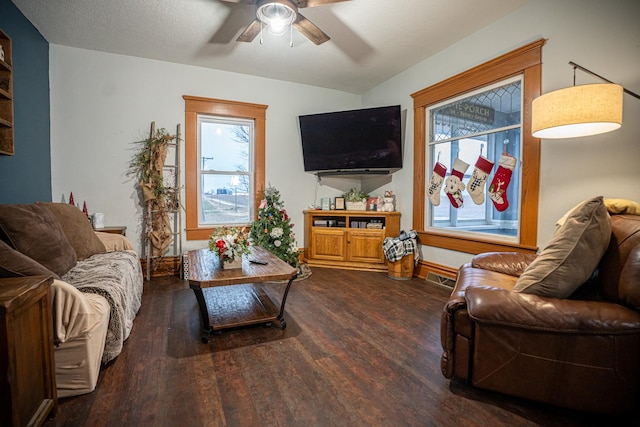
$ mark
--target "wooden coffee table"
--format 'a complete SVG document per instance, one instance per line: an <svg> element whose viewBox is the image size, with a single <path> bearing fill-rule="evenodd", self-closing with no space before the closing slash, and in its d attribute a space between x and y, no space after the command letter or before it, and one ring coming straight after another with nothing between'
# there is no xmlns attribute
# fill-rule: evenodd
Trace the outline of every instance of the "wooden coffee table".
<svg viewBox="0 0 640 427"><path fill-rule="evenodd" d="M260 247L252 247L252 254L243 257L242 269L221 269L218 257L207 248L188 252L189 266L189 286L194 292L199 306L202 323L201 340L205 343L209 341L210 334L221 330L259 324L270 326L273 321L278 320L282 330L287 327L284 318L285 305L289 289L299 271L265 249ZM264 291L261 283L268 281L283 281L288 280L279 309ZM250 260L266 261L265 265L251 263Z"/></svg>

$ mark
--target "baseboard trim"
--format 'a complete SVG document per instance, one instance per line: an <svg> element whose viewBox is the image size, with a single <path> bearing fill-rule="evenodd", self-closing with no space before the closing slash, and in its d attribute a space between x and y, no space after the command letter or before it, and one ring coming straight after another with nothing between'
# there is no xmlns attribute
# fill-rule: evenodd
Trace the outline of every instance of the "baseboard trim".
<svg viewBox="0 0 640 427"><path fill-rule="evenodd" d="M181 273L181 256L166 256L156 260L152 259L151 277L155 277L176 276L180 277ZM140 258L143 274L146 279L147 273L147 258Z"/></svg>
<svg viewBox="0 0 640 427"><path fill-rule="evenodd" d="M429 273L433 273L438 275L445 276L450 278L455 279L458 269L451 267L423 260L420 260L418 264L414 270L414 277L418 277L425 280Z"/></svg>

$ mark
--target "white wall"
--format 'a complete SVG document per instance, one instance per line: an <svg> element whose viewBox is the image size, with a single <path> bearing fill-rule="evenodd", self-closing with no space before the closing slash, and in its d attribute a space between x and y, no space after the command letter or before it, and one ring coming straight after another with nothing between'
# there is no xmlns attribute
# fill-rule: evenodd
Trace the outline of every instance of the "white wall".
<svg viewBox="0 0 640 427"><path fill-rule="evenodd" d="M573 85L573 69L567 64L571 60L640 94L640 25L636 22L640 14L640 3L636 0L534 0L515 12L381 84L363 96L363 105L400 103L408 111L405 166L394 178L393 186L401 199L410 198L413 180L412 158L413 148L413 104L410 94L540 38L547 39L543 52L542 93ZM597 195L640 201L640 100L625 94L623 126L620 130L602 135L575 139L542 141L538 234L538 247L543 248L551 238L556 220L566 211L584 199ZM422 257L440 264L456 267L470 259L470 255L424 246ZM411 204L407 201L402 207L402 227L410 230L412 223ZM578 70L577 84L601 82Z"/></svg>
<svg viewBox="0 0 640 427"><path fill-rule="evenodd" d="M184 130L184 94L262 104L267 104L266 159L266 181L280 190L286 208L292 219L299 246L303 246L303 210L313 203L317 191L317 197L339 195L339 190L323 185L316 188L316 177L304 172L297 120L297 115L361 107L361 97L350 93L190 66L60 46L50 45L51 126L52 198L57 201L73 192L75 201L81 205L86 200L89 213L104 212L106 225L124 225L128 227L127 235L139 251L142 213L135 182L126 174L133 152L134 142L147 137L151 121L173 133L180 122ZM184 250L204 247L205 241L183 241Z"/></svg>
<svg viewBox="0 0 640 427"><path fill-rule="evenodd" d="M50 46L52 197L56 202L73 190L76 202L87 201L89 212L105 212L106 225L126 225L131 239L139 249L141 211L134 182L125 175L132 153L132 142L146 137L151 121L172 131L177 123L184 123L183 94L267 104L267 157L266 180L280 190L293 223L299 246L303 246L303 210L323 196L335 196L352 186L359 186L359 181L325 179L318 185L313 175L304 173L296 117L301 114L371 106L401 104L406 113L404 168L389 181L362 183L367 190L392 189L397 196L398 208L402 213L402 228L409 230L412 226L413 148L413 106L410 94L539 38L549 39L543 49L543 93L572 85L572 69L567 63L571 60L640 93L640 28L635 21L640 14L640 2L633 0L535 0L517 11L385 82L362 96L309 86L201 68L53 45ZM543 248L551 237L556 219L580 201L595 195L640 200L640 119L640 100L625 95L624 125L620 130L604 135L568 140L542 142L538 245ZM433 262L456 267L471 257L467 254L425 247L422 256ZM578 71L578 85L598 81ZM185 249L204 246L204 242L185 242Z"/></svg>

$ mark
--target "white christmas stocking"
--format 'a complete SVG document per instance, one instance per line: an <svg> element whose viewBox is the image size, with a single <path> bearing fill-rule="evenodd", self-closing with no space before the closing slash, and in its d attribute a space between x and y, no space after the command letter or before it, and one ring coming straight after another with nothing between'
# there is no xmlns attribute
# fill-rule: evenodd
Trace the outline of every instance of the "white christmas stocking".
<svg viewBox="0 0 640 427"><path fill-rule="evenodd" d="M442 186L447 169L444 165L439 162L438 161L434 167L433 171L427 191L428 196L431 202L434 206L438 206L440 203L440 190Z"/></svg>
<svg viewBox="0 0 640 427"><path fill-rule="evenodd" d="M486 181L494 165L495 164L480 154L475 165L471 178L467 184L466 188L472 199L475 204L479 205L483 203L485 199L484 190Z"/></svg>
<svg viewBox="0 0 640 427"><path fill-rule="evenodd" d="M462 190L466 187L462 181L465 173L469 166L470 165L456 157L453 163L452 171L450 176L446 178L444 185L444 191L447 195L453 207L458 208L462 206L464 202L462 194Z"/></svg>
<svg viewBox="0 0 640 427"><path fill-rule="evenodd" d="M501 212L507 209L509 205L506 192L511 179L512 173L516 165L517 159L507 154L502 154L498 163L499 165L488 190L489 197L493 202L496 209Z"/></svg>

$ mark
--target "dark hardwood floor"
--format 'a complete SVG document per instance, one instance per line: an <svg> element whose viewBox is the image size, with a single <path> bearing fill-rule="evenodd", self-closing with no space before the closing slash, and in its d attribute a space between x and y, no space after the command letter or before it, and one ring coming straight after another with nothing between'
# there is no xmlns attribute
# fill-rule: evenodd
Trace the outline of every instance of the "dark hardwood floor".
<svg viewBox="0 0 640 427"><path fill-rule="evenodd" d="M293 283L286 308L287 328L283 331L275 326L228 331L213 337L208 345L199 340L199 314L194 293L178 278L155 279L145 284L142 306L123 351L117 359L102 369L96 390L90 394L60 400L57 415L44 426L437 426L622 425L625 421L564 410L473 388L466 383L446 380L440 373L440 312L451 290L417 279L399 281L390 279L383 273L314 268L310 278ZM279 302L284 285L270 282L267 286L268 293Z"/></svg>

